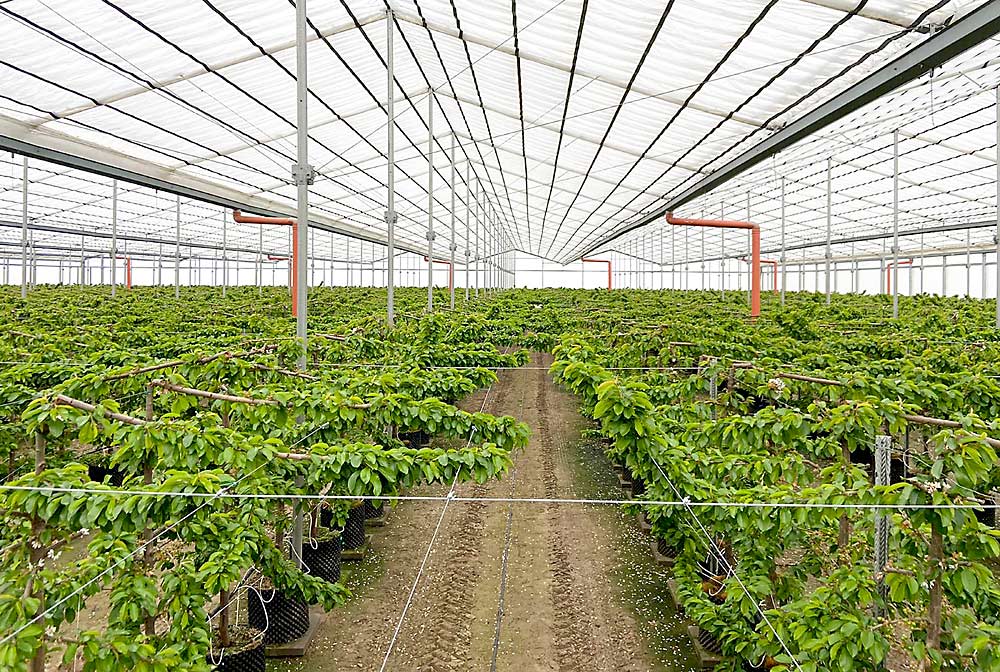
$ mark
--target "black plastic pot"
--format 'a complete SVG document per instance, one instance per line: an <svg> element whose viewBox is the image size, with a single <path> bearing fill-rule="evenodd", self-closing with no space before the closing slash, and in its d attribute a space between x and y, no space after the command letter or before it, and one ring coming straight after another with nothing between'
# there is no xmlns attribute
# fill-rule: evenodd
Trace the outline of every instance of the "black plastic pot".
<svg viewBox="0 0 1000 672"><path fill-rule="evenodd" d="M103 483L107 477L109 484L117 487L122 485L125 476L124 472L119 469L102 464L90 464L88 467L88 478L92 481L99 483Z"/></svg>
<svg viewBox="0 0 1000 672"><path fill-rule="evenodd" d="M379 500L376 505L375 501L369 499L365 499L362 506L366 520L381 518L384 512L384 501Z"/></svg>
<svg viewBox="0 0 1000 672"><path fill-rule="evenodd" d="M236 652L223 651L220 662L214 667L217 672L266 672L265 640L261 639L256 646ZM208 663L213 663L210 657Z"/></svg>
<svg viewBox="0 0 1000 672"><path fill-rule="evenodd" d="M305 602L287 597L273 589L260 590L260 595L251 589L248 594L248 621L251 626L265 631L264 644L281 644L291 642L305 634L309 627L309 609Z"/></svg>
<svg viewBox="0 0 1000 672"><path fill-rule="evenodd" d="M363 546L365 541L365 514L363 505L351 509L349 513L347 521L341 535L343 542L343 549L352 550L357 549Z"/></svg>
<svg viewBox="0 0 1000 672"><path fill-rule="evenodd" d="M710 634L703 629L699 629L698 636L698 642L704 650L718 655L722 654L721 644Z"/></svg>
<svg viewBox="0 0 1000 672"><path fill-rule="evenodd" d="M303 544L303 559L311 574L328 582L335 583L340 579L341 571L341 562L342 542L341 537L338 535L330 539L316 542L316 548L310 543Z"/></svg>
<svg viewBox="0 0 1000 672"><path fill-rule="evenodd" d="M400 432L398 435L399 440L415 449L425 447L429 441L430 437L426 432L420 430L413 432Z"/></svg>
<svg viewBox="0 0 1000 672"><path fill-rule="evenodd" d="M633 477L631 485L630 490L632 498L638 497L645 493L646 489L645 483L642 479L638 477Z"/></svg>
<svg viewBox="0 0 1000 672"><path fill-rule="evenodd" d="M656 541L657 545L657 551L666 558L676 558L678 554L676 550L670 546L665 538L658 537Z"/></svg>

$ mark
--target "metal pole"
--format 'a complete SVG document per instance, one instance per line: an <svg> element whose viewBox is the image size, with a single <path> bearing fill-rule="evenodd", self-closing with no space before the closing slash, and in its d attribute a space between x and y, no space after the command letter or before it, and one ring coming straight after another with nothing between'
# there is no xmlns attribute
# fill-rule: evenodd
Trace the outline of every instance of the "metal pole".
<svg viewBox="0 0 1000 672"><path fill-rule="evenodd" d="M889 519L888 515L877 513L875 519L874 571L877 581L879 591L884 594L885 586L883 577L885 568L888 563L888 549ZM875 484L885 486L890 484L891 436L877 435L875 441Z"/></svg>
<svg viewBox="0 0 1000 672"><path fill-rule="evenodd" d="M482 194L482 186L477 182L475 221L475 284L475 297L479 298L480 282L480 224L479 220L481 204L480 203L480 198Z"/></svg>
<svg viewBox="0 0 1000 672"><path fill-rule="evenodd" d="M786 214L785 211L785 179L783 175L781 179L780 228L780 241L781 249L780 253L781 279L780 306L785 306L786 280L786 253L785 249L786 245L785 236Z"/></svg>
<svg viewBox="0 0 1000 672"><path fill-rule="evenodd" d="M174 269L175 281L175 298L179 298L180 272L180 243L181 219L180 196L178 194L176 200L175 212L176 216L175 259Z"/></svg>
<svg viewBox="0 0 1000 672"><path fill-rule="evenodd" d="M433 91L429 89L428 94L427 122L428 130L427 150L428 184L428 199L427 248L427 311L431 312L433 308L433 242L434 238L433 223L433 206L434 202L433 191L434 187L433 180L434 173L433 164L433 112L434 100Z"/></svg>
<svg viewBox="0 0 1000 672"><path fill-rule="evenodd" d="M455 305L454 275L455 254L456 249L455 238L456 221L455 220L455 204L456 200L455 189L456 183L455 144L455 137L453 133L451 140L450 163L451 161L451 176L450 193L451 197L450 214L450 244L449 248L450 252L449 281L450 307L453 311Z"/></svg>
<svg viewBox="0 0 1000 672"><path fill-rule="evenodd" d="M996 191L997 223L995 236L996 252L996 290L995 327L1000 330L1000 86L995 89L996 99L996 118L995 127L997 140L996 183Z"/></svg>
<svg viewBox="0 0 1000 672"><path fill-rule="evenodd" d="M966 298L971 298L971 230L966 228L966 260L965 264L966 268Z"/></svg>
<svg viewBox="0 0 1000 672"><path fill-rule="evenodd" d="M828 306L831 302L831 259L832 255L831 250L832 222L832 188L831 183L832 165L832 161L829 157L827 160L826 183L826 224L825 279L826 301Z"/></svg>
<svg viewBox="0 0 1000 672"><path fill-rule="evenodd" d="M393 32L394 20L393 13L390 8L386 13L387 109L388 129L387 152L387 208L385 216L387 225L387 324L391 329L394 325L394 258L395 254L394 237L394 228L396 217L394 206L395 195L394 170L395 151L394 142L395 121L394 116L394 59Z"/></svg>
<svg viewBox="0 0 1000 672"><path fill-rule="evenodd" d="M112 203L112 232L111 255L110 264L111 262L111 294L113 298L116 294L116 288L117 284L116 279L117 257L117 206L118 184L117 180L113 180Z"/></svg>
<svg viewBox="0 0 1000 672"><path fill-rule="evenodd" d="M81 236L80 260L79 283L81 287L85 284L85 266L86 262L85 257L85 236Z"/></svg>
<svg viewBox="0 0 1000 672"><path fill-rule="evenodd" d="M222 250L222 296L226 297L227 292L228 280L227 246L227 221L226 210L222 209L221 213L222 217L222 229L223 233Z"/></svg>
<svg viewBox="0 0 1000 672"><path fill-rule="evenodd" d="M466 236L465 257L465 298L466 304L469 300L470 296L470 235L471 231L470 226L471 198L470 166L467 162L466 180L465 219Z"/></svg>
<svg viewBox="0 0 1000 672"><path fill-rule="evenodd" d="M752 302L753 271L752 256L752 235L751 231L747 231L747 255L748 277L747 300L749 306ZM746 199L746 222L752 221L750 192L747 190Z"/></svg>
<svg viewBox="0 0 1000 672"><path fill-rule="evenodd" d="M258 247L257 262L258 270L257 281L258 295L262 297L263 273L263 226L258 226Z"/></svg>
<svg viewBox="0 0 1000 672"><path fill-rule="evenodd" d="M899 163L898 140L898 129L893 131L893 242L892 246L893 262L893 294L892 298L893 304L893 318L899 318L899 299L898 294L899 274L898 270L899 264L899 237L898 233L899 215Z"/></svg>
<svg viewBox="0 0 1000 672"><path fill-rule="evenodd" d="M21 267L22 271L21 294L22 299L27 298L28 272L27 254L28 232L28 157L24 155L23 160L22 189L22 237L21 244L22 260ZM998 309L998 326L1000 326L1000 309Z"/></svg>
<svg viewBox="0 0 1000 672"><path fill-rule="evenodd" d="M296 64L297 110L296 120L297 134L296 146L297 152L297 162L292 174L297 187L297 265L296 290L297 296L296 333L301 349L297 363L298 370L305 370L307 365L307 304L309 244L309 186L313 181L313 170L308 161L308 83L307 75L306 0L296 0ZM296 556L293 560L302 567L303 515L300 511L295 514L292 534L293 548Z"/></svg>

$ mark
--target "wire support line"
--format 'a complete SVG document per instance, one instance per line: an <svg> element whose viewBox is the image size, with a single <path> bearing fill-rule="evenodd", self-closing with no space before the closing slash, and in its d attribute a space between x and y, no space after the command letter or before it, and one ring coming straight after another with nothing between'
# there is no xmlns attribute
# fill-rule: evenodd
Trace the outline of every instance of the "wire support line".
<svg viewBox="0 0 1000 672"><path fill-rule="evenodd" d="M503 503L528 504L644 506L674 507L754 509L826 509L849 510L1000 510L1000 503L946 504L869 503L861 502L781 502L697 501L684 498L677 500L560 498L530 497L483 497L440 495L334 494L277 493L188 492L123 489L106 489L41 486L0 485L0 491L18 491L115 496L134 496L252 500L272 500L295 499L325 501L370 499L388 501L442 502L457 503ZM231 489L235 483L226 488Z"/></svg>
<svg viewBox="0 0 1000 672"><path fill-rule="evenodd" d="M456 500L455 489L461 470L457 471L446 496L435 498L445 501L421 563L389 643L382 663L380 667L380 672L385 672L395 645L398 638L407 613L412 603L416 591L429 559L450 503ZM484 412L494 385L490 385L485 394L480 412ZM466 446L466 449L471 445L475 427L472 427Z"/></svg>
<svg viewBox="0 0 1000 672"><path fill-rule="evenodd" d="M234 482L222 488L216 493L201 493L211 496L208 500L152 536L133 551L99 573L66 596L29 620L0 640L0 646L15 638L26 629L38 621L44 619L56 609L114 570L119 568L126 562L147 548L166 534L207 506L214 500L221 498L228 491L266 466L269 462L264 462ZM307 439L313 434L325 427L329 423L325 423L308 434L298 440L294 445Z"/></svg>

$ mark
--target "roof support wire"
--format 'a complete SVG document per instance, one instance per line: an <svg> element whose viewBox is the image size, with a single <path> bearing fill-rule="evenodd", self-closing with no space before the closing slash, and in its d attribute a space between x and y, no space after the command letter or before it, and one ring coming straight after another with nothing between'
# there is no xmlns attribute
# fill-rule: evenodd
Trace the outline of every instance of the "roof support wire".
<svg viewBox="0 0 1000 672"><path fill-rule="evenodd" d="M582 38L588 7L588 0L583 0L569 75L558 136L557 145L552 168L552 175L541 224L539 236L539 251L544 237L544 231L556 177L564 136L565 126L570 100L573 90L573 86Z"/></svg>
<svg viewBox="0 0 1000 672"><path fill-rule="evenodd" d="M545 254L547 257L568 215L582 192L584 187L613 128L639 74L667 19L674 4L674 0L668 0L641 56L638 61L609 122L595 152L575 195L570 203L566 208ZM565 113L563 120L565 123Z"/></svg>
<svg viewBox="0 0 1000 672"><path fill-rule="evenodd" d="M931 14L948 4L949 0L940 0L929 7L916 18L909 28L889 36L881 43L861 56L857 61L847 65L836 73L806 92L795 101L773 115L760 126L742 137L723 152L719 153L718 157L726 156L756 136L762 128L767 128L778 119L787 114L834 82L840 79L878 53L889 47L892 43L908 34L924 23ZM593 228L583 243L576 249L583 249L582 254L587 254L631 229L636 228L650 222L641 221L622 228L604 237L594 244L589 246L584 243L599 232L599 225ZM674 198L664 206L659 208L643 219L651 221L661 217L662 213L674 209ZM681 192L697 174L692 174L670 190L671 195ZM712 175L700 178L700 180L716 180L727 171L715 170ZM716 159L708 160L701 168L706 171ZM695 187L688 187L678 198L685 196ZM656 180L647 189L651 188L660 180ZM732 162L725 167L731 167Z"/></svg>

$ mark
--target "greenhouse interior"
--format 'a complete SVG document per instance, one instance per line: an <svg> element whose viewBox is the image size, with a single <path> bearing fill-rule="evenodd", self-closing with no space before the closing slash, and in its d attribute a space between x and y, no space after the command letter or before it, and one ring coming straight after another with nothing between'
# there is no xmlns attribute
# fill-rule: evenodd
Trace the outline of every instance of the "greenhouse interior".
<svg viewBox="0 0 1000 672"><path fill-rule="evenodd" d="M0 0L0 560L0 670L15 672L468 672L1000 672L1000 0L174 0Z"/></svg>

